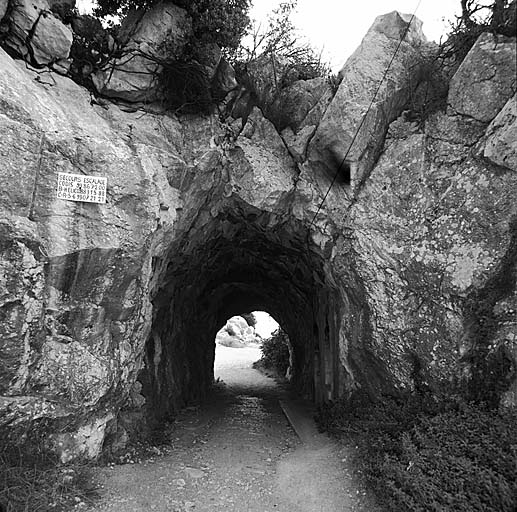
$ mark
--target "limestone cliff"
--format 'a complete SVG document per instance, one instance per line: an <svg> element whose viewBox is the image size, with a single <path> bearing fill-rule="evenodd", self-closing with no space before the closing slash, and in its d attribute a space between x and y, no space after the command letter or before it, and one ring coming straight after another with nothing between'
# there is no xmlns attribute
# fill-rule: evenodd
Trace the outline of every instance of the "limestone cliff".
<svg viewBox="0 0 517 512"><path fill-rule="evenodd" d="M16 435L32 426L52 432L47 441L62 453L63 460L79 455L96 456L106 440L121 436L128 417L170 417L180 406L201 398L211 384L215 335L230 316L259 309L271 312L289 334L293 347L293 383L318 401L333 399L362 388L373 395L424 386L436 391L463 382L478 390L480 382L505 405L517 404L514 374L517 356L517 163L515 88L515 39L483 35L453 78L447 110L433 114L422 124L411 123L403 114L410 91L406 75L415 72L425 41L417 24L411 30L349 155L349 179L338 180L322 205L327 189L361 122L377 78L381 76L409 20L395 12L377 20L360 47L341 71L342 81L334 96L320 82L297 84L294 90L307 100L281 134L256 106L242 120L211 115L177 115L123 110L117 105L93 98L87 90L55 72L39 73L0 50L0 144L2 187L0 191L0 428ZM108 177L106 204L67 201L56 197L57 172Z"/></svg>

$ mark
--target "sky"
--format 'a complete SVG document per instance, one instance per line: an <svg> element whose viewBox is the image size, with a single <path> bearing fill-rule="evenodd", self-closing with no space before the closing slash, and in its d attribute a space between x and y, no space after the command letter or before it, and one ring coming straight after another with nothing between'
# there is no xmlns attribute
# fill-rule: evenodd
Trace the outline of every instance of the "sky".
<svg viewBox="0 0 517 512"><path fill-rule="evenodd" d="M298 7L292 18L301 35L305 36L310 43L318 52L322 50L324 60L330 63L333 70L338 71L360 43L376 16L396 10L403 13L412 14L416 11L415 16L423 21L423 30L426 36L430 40L438 41L445 31L447 26L446 20L452 20L460 9L460 0L419 0L401 0L298 0ZM251 12L251 18L258 20L265 20L270 12L278 6L280 0L254 0Z"/></svg>
<svg viewBox="0 0 517 512"><path fill-rule="evenodd" d="M298 6L292 18L295 26L317 52L322 51L323 60L330 63L332 70L337 72L360 43L376 16L396 10L405 13L412 14L416 11L416 16L424 22L423 29L428 39L438 41L445 31L447 25L444 20L451 20L460 9L460 0L419 0L394 0L298 0ZM266 23L268 14L280 4L280 0L254 0L250 14L252 19ZM77 0L78 9L83 13L91 11L92 0Z"/></svg>
<svg viewBox="0 0 517 512"><path fill-rule="evenodd" d="M264 338L270 337L273 332L279 327L278 323L266 312L260 311L253 312L257 322L255 329L258 334Z"/></svg>

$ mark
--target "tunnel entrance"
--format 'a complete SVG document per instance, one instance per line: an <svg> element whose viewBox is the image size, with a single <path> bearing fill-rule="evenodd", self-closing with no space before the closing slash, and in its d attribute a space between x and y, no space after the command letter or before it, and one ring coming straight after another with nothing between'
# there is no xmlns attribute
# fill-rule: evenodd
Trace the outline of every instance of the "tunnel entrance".
<svg viewBox="0 0 517 512"><path fill-rule="evenodd" d="M145 367L141 374L142 389L149 413L159 419L170 417L182 406L197 402L205 397L214 380L215 336L229 317L250 311L269 311L288 333L292 346L292 383L302 395L317 401L327 400L338 396L340 383L339 373L338 338L340 315L336 314L341 296L332 281L324 252L312 242L306 228L292 217L287 219L255 209L248 205L233 203L219 209L217 215L199 216L178 242L172 243L165 257L153 260L154 286L152 291L153 325L145 350Z"/></svg>

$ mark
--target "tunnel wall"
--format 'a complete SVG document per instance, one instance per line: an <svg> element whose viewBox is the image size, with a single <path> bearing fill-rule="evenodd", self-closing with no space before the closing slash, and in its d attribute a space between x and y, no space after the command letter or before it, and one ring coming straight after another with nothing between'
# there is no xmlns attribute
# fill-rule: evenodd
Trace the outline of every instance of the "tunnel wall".
<svg viewBox="0 0 517 512"><path fill-rule="evenodd" d="M306 396L322 401L338 396L336 380L338 342L336 323L336 311L331 309L333 305L331 286L325 274L323 257L318 247L307 245L306 231L301 223L262 212L239 201L227 200L216 217L200 226L194 225L189 231L188 250L178 251L174 244L170 249L153 298L154 315L152 333L148 341L149 353L144 378L150 385L145 393L152 404L152 410L161 416L174 413L176 406L201 399L212 385L215 334L227 318L246 310L266 309L279 320L289 335L293 348L292 382ZM315 355L318 347L325 353L323 379L320 384L315 378ZM322 338L314 338L313 324L321 324ZM178 386L182 387L180 404L174 397ZM332 321L332 331L323 327ZM323 393L318 389L320 385L327 390ZM156 349L157 339L161 348Z"/></svg>

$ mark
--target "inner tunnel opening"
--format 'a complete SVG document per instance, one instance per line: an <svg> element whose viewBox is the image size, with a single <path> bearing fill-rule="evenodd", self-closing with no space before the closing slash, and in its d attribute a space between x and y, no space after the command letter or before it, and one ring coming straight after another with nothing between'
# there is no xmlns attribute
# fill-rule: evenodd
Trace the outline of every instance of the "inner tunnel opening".
<svg viewBox="0 0 517 512"><path fill-rule="evenodd" d="M339 396L343 383L343 370L339 362L338 347L341 316L337 313L341 299L339 291L334 284L327 264L328 254L312 242L306 227L292 218L287 219L240 204L232 204L213 215L198 219L182 240L171 245L164 257L153 262L155 275L152 293L153 315L152 329L146 343L143 369L139 377L149 416L158 419L170 419L181 407L202 401L213 385L217 334L232 317L254 311L268 311L287 333L291 346L288 376L293 387L303 396L319 403Z"/></svg>
<svg viewBox="0 0 517 512"><path fill-rule="evenodd" d="M216 383L247 386L253 381L253 372L243 372L242 370L253 369L272 377L289 380L291 374L292 356L293 351L287 334L273 317L264 311L254 311L231 317L218 332L215 339L214 377Z"/></svg>

